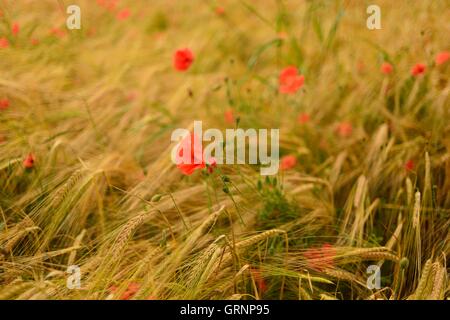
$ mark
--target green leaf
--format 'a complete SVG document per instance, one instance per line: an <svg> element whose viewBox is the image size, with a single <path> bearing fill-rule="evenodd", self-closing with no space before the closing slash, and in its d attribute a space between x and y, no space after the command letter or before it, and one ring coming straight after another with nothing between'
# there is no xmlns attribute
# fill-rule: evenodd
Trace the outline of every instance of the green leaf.
<svg viewBox="0 0 450 320"><path fill-rule="evenodd" d="M277 46L278 47L281 45L282 41L283 40L278 39L274 39L264 44L258 48L248 61L247 65L249 69L253 69L253 68L256 64L261 54L268 49L273 46Z"/></svg>

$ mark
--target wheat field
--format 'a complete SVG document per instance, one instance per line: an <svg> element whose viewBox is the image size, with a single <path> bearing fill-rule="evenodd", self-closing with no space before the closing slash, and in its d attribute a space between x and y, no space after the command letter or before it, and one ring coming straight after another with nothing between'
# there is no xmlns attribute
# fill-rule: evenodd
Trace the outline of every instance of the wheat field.
<svg viewBox="0 0 450 320"><path fill-rule="evenodd" d="M142 299L146 300L195 299L386 300L427 299L444 300L450 297L448 259L450 255L450 123L449 0L388 1L325 0L309 1L279 0L138 1L122 0L0 0L0 299ZM191 128L194 120L202 120L204 128L279 128L281 167L277 175L261 176L258 164L205 166L187 176L171 160L171 132L178 128ZM297 72L294 92L285 94L279 86L282 72L291 65ZM377 4L381 9L381 30L369 30L366 25L368 5ZM73 3L81 7L81 29L66 28L67 7ZM184 71L174 64L174 53L185 47L192 54ZM379 284L374 287L367 285L373 278L369 270L379 270ZM79 285L72 288L73 270L78 271Z"/></svg>

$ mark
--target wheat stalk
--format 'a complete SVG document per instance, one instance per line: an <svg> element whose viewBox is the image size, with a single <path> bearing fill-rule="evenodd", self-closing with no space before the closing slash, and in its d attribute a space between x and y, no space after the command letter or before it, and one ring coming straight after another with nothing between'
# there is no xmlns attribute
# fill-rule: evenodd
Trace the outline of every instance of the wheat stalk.
<svg viewBox="0 0 450 320"><path fill-rule="evenodd" d="M218 244L214 242L201 254L199 258L193 261L194 266L191 274L189 278L187 287L192 287L197 286L202 282L201 278L204 273L208 273L208 269L207 267L209 263L217 258L220 253L221 248Z"/></svg>
<svg viewBox="0 0 450 320"><path fill-rule="evenodd" d="M301 296L303 299L304 300L313 300L311 296L303 287L299 286L299 292Z"/></svg>
<svg viewBox="0 0 450 320"><path fill-rule="evenodd" d="M82 240L86 232L86 229L83 229L81 233L77 236L73 244L73 247L80 247L81 243ZM76 254L77 250L74 250L70 253L67 264L69 266L73 265L76 257Z"/></svg>
<svg viewBox="0 0 450 320"><path fill-rule="evenodd" d="M0 300L5 300L9 299L15 295L32 286L34 284L31 282L25 282L15 285L11 285L3 288L5 289L0 292Z"/></svg>
<svg viewBox="0 0 450 320"><path fill-rule="evenodd" d="M437 300L441 298L441 294L442 290L445 286L445 280L447 272L446 271L445 267L440 267L438 263L437 263L439 269L436 274L433 284L432 291L430 298L433 300Z"/></svg>
<svg viewBox="0 0 450 320"><path fill-rule="evenodd" d="M420 278L418 286L412 298L418 300L423 296L425 288L426 288L429 275L431 271L432 267L432 262L430 258L429 260L427 260L423 269L421 278Z"/></svg>
<svg viewBox="0 0 450 320"><path fill-rule="evenodd" d="M286 231L279 229L271 229L273 230L268 230L247 239L237 242L234 247L237 250L245 248L260 242L261 241L271 237L278 234L286 234ZM223 266L226 266L232 262L233 256L232 252L227 251L219 263ZM218 267L218 265L215 266Z"/></svg>
<svg viewBox="0 0 450 320"><path fill-rule="evenodd" d="M320 294L321 301L322 300L338 300L338 299L330 295L324 293Z"/></svg>
<svg viewBox="0 0 450 320"><path fill-rule="evenodd" d="M210 215L200 226L196 228L186 240L183 246L180 250L175 250L166 261L164 267L160 269L160 272L164 272L164 274L162 283L163 283L173 276L174 272L181 262L186 256L195 246L200 238L214 225L217 219L224 210L225 208L223 205L220 209ZM158 294L160 289L161 291L162 284L156 290Z"/></svg>
<svg viewBox="0 0 450 320"><path fill-rule="evenodd" d="M261 233L250 238L245 240L239 241L241 242L236 243L236 248L240 249L243 248L248 247L261 241L271 237L278 234L284 234L287 232L286 231L278 229L273 229Z"/></svg>
<svg viewBox="0 0 450 320"><path fill-rule="evenodd" d="M137 227L141 225L148 213L143 213L136 216L131 219L124 225L116 238L115 242L111 249L111 257L119 257L121 253L129 239L136 229Z"/></svg>
<svg viewBox="0 0 450 320"><path fill-rule="evenodd" d="M12 250L18 242L22 240L30 231L38 230L41 228L34 226L36 227L29 227L19 231L6 243L4 247L4 251L9 252L13 251Z"/></svg>
<svg viewBox="0 0 450 320"><path fill-rule="evenodd" d="M352 273L349 272L341 269L334 269L328 268L324 270L324 273L335 278L343 280L352 281L357 282L355 283L360 283L359 279Z"/></svg>
<svg viewBox="0 0 450 320"><path fill-rule="evenodd" d="M75 185L80 179L82 176L82 170L78 169L69 177L62 187L59 188L53 200L52 204L53 208L55 208L59 206L64 200Z"/></svg>
<svg viewBox="0 0 450 320"><path fill-rule="evenodd" d="M397 262L401 261L399 260L401 259L397 256L391 253L387 252L367 252L359 254L360 257L371 260L389 260Z"/></svg>
<svg viewBox="0 0 450 320"><path fill-rule="evenodd" d="M420 225L420 207L421 195L419 191L418 190L415 194L415 200L413 212L413 227L414 229L418 229Z"/></svg>

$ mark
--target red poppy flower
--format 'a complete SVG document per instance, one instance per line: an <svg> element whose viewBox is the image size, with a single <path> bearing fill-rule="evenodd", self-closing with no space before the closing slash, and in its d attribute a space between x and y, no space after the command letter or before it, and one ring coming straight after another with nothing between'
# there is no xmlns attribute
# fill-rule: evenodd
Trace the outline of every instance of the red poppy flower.
<svg viewBox="0 0 450 320"><path fill-rule="evenodd" d="M307 113L301 113L298 117L298 121L300 124L304 124L310 121L310 115Z"/></svg>
<svg viewBox="0 0 450 320"><path fill-rule="evenodd" d="M87 32L87 36L92 37L96 35L97 31L98 30L94 27L90 27Z"/></svg>
<svg viewBox="0 0 450 320"><path fill-rule="evenodd" d="M381 66L381 71L382 73L387 75L388 74L392 73L393 69L393 67L390 63L386 62L384 62Z"/></svg>
<svg viewBox="0 0 450 320"><path fill-rule="evenodd" d="M417 63L419 64L414 65L412 69L411 70L411 74L414 76L418 76L425 73L426 69L426 65L421 63Z"/></svg>
<svg viewBox="0 0 450 320"><path fill-rule="evenodd" d="M279 92L285 94L292 94L296 92L303 86L304 82L305 79L303 75L299 75L298 72L297 68L293 66L290 66L286 68L280 73L279 80Z"/></svg>
<svg viewBox="0 0 450 320"><path fill-rule="evenodd" d="M123 300L128 300L132 298L139 290L140 289L140 285L136 283L133 282L129 284L127 290L121 295L120 299Z"/></svg>
<svg viewBox="0 0 450 320"><path fill-rule="evenodd" d="M0 102L0 110L4 110L8 108L10 104L9 100L7 99L1 99Z"/></svg>
<svg viewBox="0 0 450 320"><path fill-rule="evenodd" d="M0 48L5 48L9 47L9 42L7 38L3 37L1 38L0 39Z"/></svg>
<svg viewBox="0 0 450 320"><path fill-rule="evenodd" d="M410 159L411 160L408 160L405 164L405 168L407 171L411 171L414 170L415 166L415 165L414 161Z"/></svg>
<svg viewBox="0 0 450 320"><path fill-rule="evenodd" d="M441 65L445 63L449 60L450 60L450 52L448 51L444 51L437 54L435 60L436 65Z"/></svg>
<svg viewBox="0 0 450 320"><path fill-rule="evenodd" d="M119 21L123 21L129 18L131 14L131 11L127 8L124 9L118 12L117 17L117 18Z"/></svg>
<svg viewBox="0 0 450 320"><path fill-rule="evenodd" d="M349 122L342 122L338 125L337 130L338 135L344 138L351 136L351 135L353 131L352 124Z"/></svg>
<svg viewBox="0 0 450 320"><path fill-rule="evenodd" d="M137 100L135 99L139 96L138 95L137 91L130 91L127 95L127 97L126 97L128 101L132 101Z"/></svg>
<svg viewBox="0 0 450 320"><path fill-rule="evenodd" d="M23 164L25 168L29 169L33 167L35 162L35 158L33 154L31 153L29 153L25 159L24 158Z"/></svg>
<svg viewBox="0 0 450 320"><path fill-rule="evenodd" d="M120 297L120 300L128 300L132 298L139 290L140 289L140 285L138 283L132 282L129 285L128 283L127 289L124 291ZM115 293L118 291L118 287L114 285L112 285L108 290L112 293L114 294Z"/></svg>
<svg viewBox="0 0 450 320"><path fill-rule="evenodd" d="M217 15L221 15L220 16L225 14L225 8L220 6L219 6L217 7L216 7L215 11Z"/></svg>
<svg viewBox="0 0 450 320"><path fill-rule="evenodd" d="M278 32L277 35L278 39L282 40L286 40L288 38L288 34L286 32L282 31Z"/></svg>
<svg viewBox="0 0 450 320"><path fill-rule="evenodd" d="M65 32L61 29L56 27L50 30L50 34L54 36L59 38L63 38L65 36Z"/></svg>
<svg viewBox="0 0 450 320"><path fill-rule="evenodd" d="M297 161L296 157L293 155L286 155L281 158L280 165L280 169L283 170L287 170L291 169L296 166Z"/></svg>
<svg viewBox="0 0 450 320"><path fill-rule="evenodd" d="M20 31L20 25L18 23L14 23L12 26L12 33L14 36L18 35L18 34Z"/></svg>
<svg viewBox="0 0 450 320"><path fill-rule="evenodd" d="M256 285L258 289L260 294L262 294L267 291L267 285L264 279L260 270L255 268L256 269L251 269L251 273Z"/></svg>
<svg viewBox="0 0 450 320"><path fill-rule="evenodd" d="M217 160L213 157L211 157L208 161L207 167L208 173L212 174L214 170L217 166Z"/></svg>
<svg viewBox="0 0 450 320"><path fill-rule="evenodd" d="M304 255L306 257L308 266L310 268L317 271L322 271L325 269L334 267L334 258L336 254L336 250L331 244L325 243L321 247L317 248L313 248L307 249Z"/></svg>
<svg viewBox="0 0 450 320"><path fill-rule="evenodd" d="M110 0L108 4L108 1L105 6L106 8L112 12L115 10L118 4L118 0Z"/></svg>
<svg viewBox="0 0 450 320"><path fill-rule="evenodd" d="M175 52L173 60L174 68L179 71L186 71L190 67L194 60L194 56L191 50L187 48L183 49L180 49Z"/></svg>
<svg viewBox="0 0 450 320"><path fill-rule="evenodd" d="M364 73L365 69L366 69L366 65L365 65L364 61L358 60L360 61L358 61L356 66L359 73Z"/></svg>
<svg viewBox="0 0 450 320"><path fill-rule="evenodd" d="M99 6L103 7L108 10L113 11L116 7L118 3L118 0L98 0L96 1Z"/></svg>
<svg viewBox="0 0 450 320"><path fill-rule="evenodd" d="M39 40L35 38L31 38L30 41L32 45L37 45L41 42Z"/></svg>
<svg viewBox="0 0 450 320"><path fill-rule="evenodd" d="M203 158L202 143L196 135L191 133L182 140L177 151L177 155L176 159L177 163L177 166L183 174L187 175L191 175L195 170L204 168L206 166ZM185 158L185 152L189 154Z"/></svg>
<svg viewBox="0 0 450 320"><path fill-rule="evenodd" d="M234 116L233 111L234 110L230 109L226 111L225 111L224 115L225 119L225 122L231 124L235 123L234 122Z"/></svg>

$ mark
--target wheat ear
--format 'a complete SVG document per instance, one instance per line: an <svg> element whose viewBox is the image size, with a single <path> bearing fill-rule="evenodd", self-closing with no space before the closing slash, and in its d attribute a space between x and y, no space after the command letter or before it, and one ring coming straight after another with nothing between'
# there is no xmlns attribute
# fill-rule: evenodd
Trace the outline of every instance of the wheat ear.
<svg viewBox="0 0 450 320"><path fill-rule="evenodd" d="M80 179L82 176L82 170L78 169L70 176L61 188L60 187L56 193L56 194L52 203L53 208L55 208L59 206L64 200L67 196L71 190Z"/></svg>
<svg viewBox="0 0 450 320"><path fill-rule="evenodd" d="M427 260L422 272L422 275L419 281L419 283L414 295L413 294L413 299L420 299L422 296L426 287L429 274L432 268L432 262L430 258L429 260Z"/></svg>
<svg viewBox="0 0 450 320"><path fill-rule="evenodd" d="M445 267L440 267L439 265L439 269L436 274L433 285L432 292L430 298L433 300L437 300L441 298L441 293L446 281L446 271Z"/></svg>
<svg viewBox="0 0 450 320"><path fill-rule="evenodd" d="M236 248L244 248L250 246L259 242L267 238L269 238L277 234L282 234L287 233L283 230L277 229L271 229L273 230L269 230L245 240L236 243Z"/></svg>

